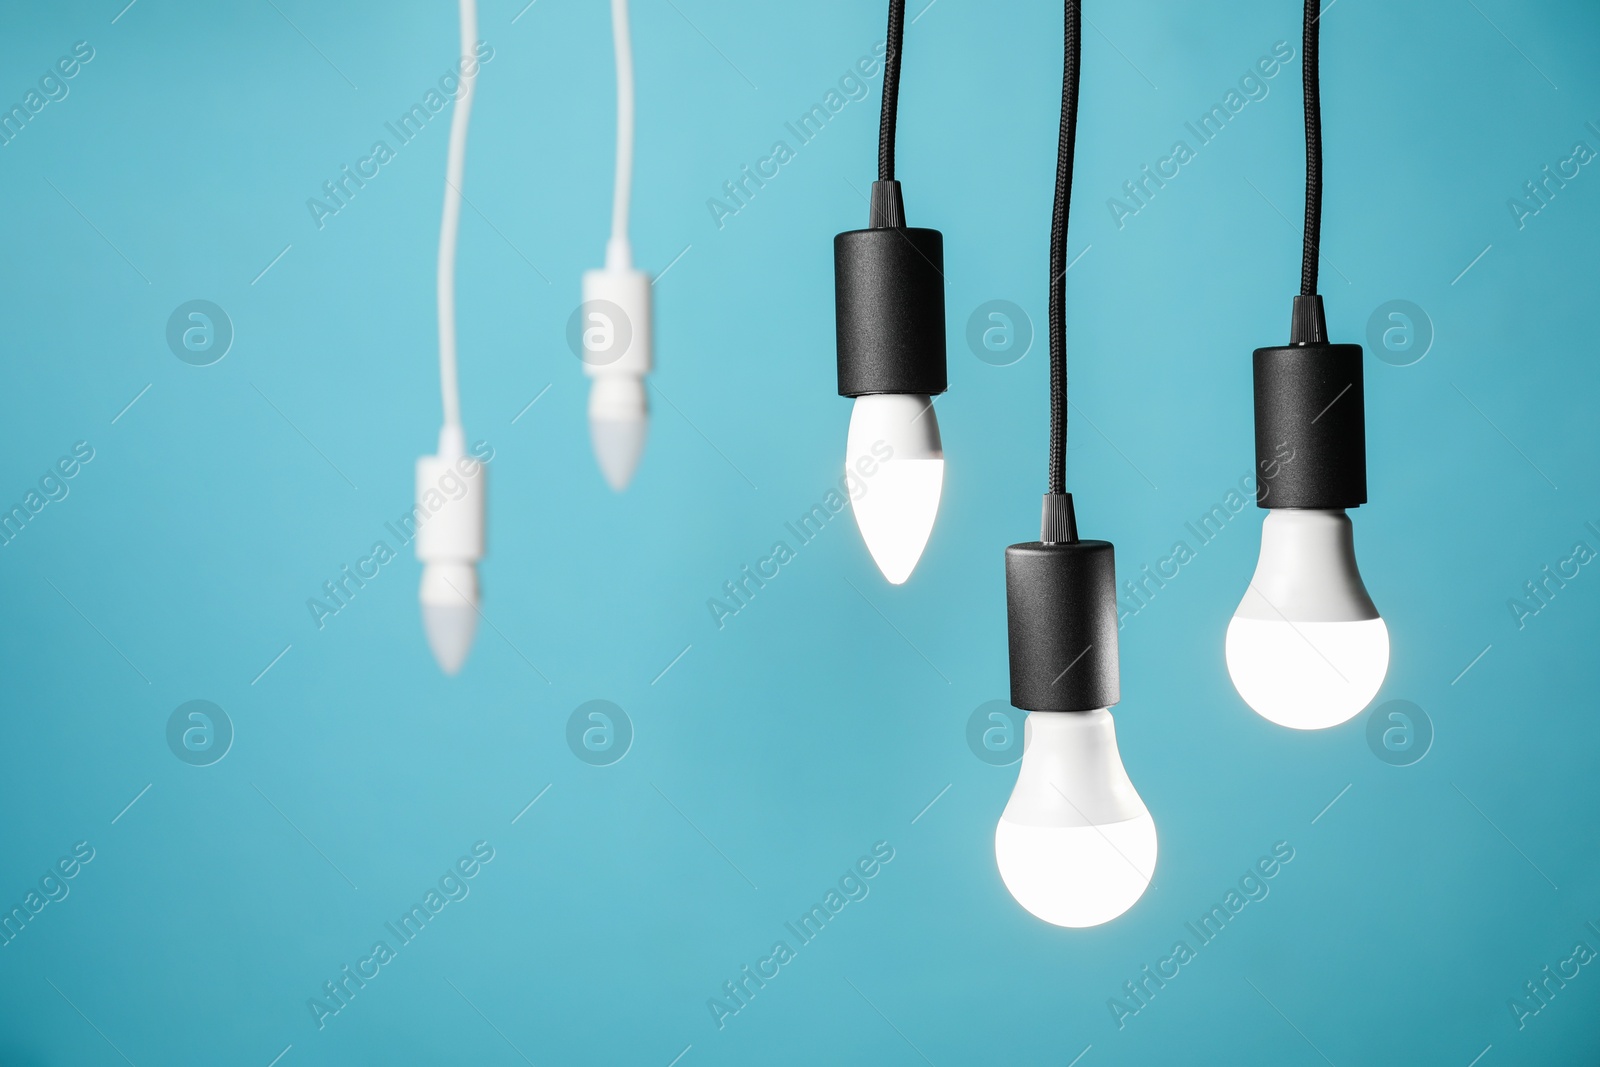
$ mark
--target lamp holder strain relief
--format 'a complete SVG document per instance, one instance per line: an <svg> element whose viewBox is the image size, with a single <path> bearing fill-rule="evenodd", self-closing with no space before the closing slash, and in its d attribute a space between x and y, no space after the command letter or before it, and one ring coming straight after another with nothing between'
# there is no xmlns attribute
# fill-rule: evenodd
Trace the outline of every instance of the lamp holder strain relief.
<svg viewBox="0 0 1600 1067"><path fill-rule="evenodd" d="M1323 302L1320 294L1298 295L1294 298L1289 344L1293 346L1327 345L1327 332Z"/></svg>
<svg viewBox="0 0 1600 1067"><path fill-rule="evenodd" d="M466 454L466 441L463 426L459 423L446 423L441 427L436 455L441 459L452 461L460 458Z"/></svg>
<svg viewBox="0 0 1600 1067"><path fill-rule="evenodd" d="M613 236L607 240L605 259L605 270L632 270L631 247L629 241L625 236Z"/></svg>
<svg viewBox="0 0 1600 1067"><path fill-rule="evenodd" d="M1070 493L1048 493L1043 496L1040 541L1045 544L1075 544L1078 539L1073 501Z"/></svg>
<svg viewBox="0 0 1600 1067"><path fill-rule="evenodd" d="M906 225L902 193L900 183L896 180L874 181L871 187L869 206L869 229L887 228L904 229Z"/></svg>

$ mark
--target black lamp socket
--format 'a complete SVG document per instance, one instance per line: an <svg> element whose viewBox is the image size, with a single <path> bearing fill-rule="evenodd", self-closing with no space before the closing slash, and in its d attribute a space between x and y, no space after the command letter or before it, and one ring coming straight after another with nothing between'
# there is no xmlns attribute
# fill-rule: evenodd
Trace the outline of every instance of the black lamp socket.
<svg viewBox="0 0 1600 1067"><path fill-rule="evenodd" d="M837 234L834 240L836 304L838 392L847 398L879 393L936 395L947 391L943 257L942 235L938 230L906 227L899 182L890 181L873 183L869 228Z"/></svg>

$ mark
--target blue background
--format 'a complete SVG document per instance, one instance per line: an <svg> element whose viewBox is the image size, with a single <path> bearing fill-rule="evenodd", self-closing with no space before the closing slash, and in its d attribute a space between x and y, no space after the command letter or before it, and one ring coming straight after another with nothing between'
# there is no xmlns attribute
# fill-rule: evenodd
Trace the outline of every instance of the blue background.
<svg viewBox="0 0 1600 1067"><path fill-rule="evenodd" d="M1057 5L911 4L898 160L911 221L945 231L951 386L938 408L949 464L940 520L912 581L888 588L843 514L719 631L706 604L836 483L849 408L834 392L831 235L863 224L874 159L879 78L721 229L706 205L883 38L882 4L637 0L639 131L633 249L657 282L655 412L643 467L626 495L607 490L589 455L581 369L563 340L583 269L600 264L609 219L614 103L608 13L602 2L489 0L469 152L459 271L463 402L468 436L493 443L483 628L462 676L441 677L423 642L409 548L319 631L305 603L411 505L413 463L438 432L434 270L448 116L440 116L320 231L305 205L455 61L453 4L98 2L9 7L0 21L0 101L14 103L80 39L96 56L0 153L0 282L5 311L0 504L9 509L80 439L96 456L0 553L4 722L0 899L9 908L81 839L96 856L0 955L0 1063L422 1063L1082 1063L1578 1063L1600 1055L1600 968L1587 966L1520 1028L1508 1001L1582 942L1600 951L1596 686L1600 575L1587 566L1520 628L1507 602L1583 542L1600 549L1593 334L1600 171L1589 165L1520 229L1506 201L1600 125L1599 9L1580 3L1338 1L1323 18L1327 175L1322 282L1334 338L1366 344L1372 312L1394 298L1423 307L1435 336L1425 359L1404 368L1366 355L1370 504L1355 514L1362 572L1392 631L1393 663L1379 701L1414 701L1437 733L1422 761L1398 768L1374 757L1363 718L1314 736L1271 727L1233 695L1221 643L1260 542L1253 509L1235 519L1122 629L1121 750L1162 836L1154 886L1121 920L1084 932L1044 926L1013 904L994 870L991 833L1016 775L968 749L969 716L1006 692L1002 547L1035 536L1044 477L1046 256L1061 64ZM1087 13L1068 302L1074 420L1069 469L1084 534L1114 540L1124 578L1157 561L1251 469L1249 350L1284 341L1297 274L1302 177L1298 6L1095 4ZM319 1031L306 1004L480 839L496 851L470 888ZM895 859L721 1030L706 1004L880 840ZM1120 1028L1108 1004L1279 841L1295 849L1270 889ZM1106 205L1281 40L1296 58L1120 230ZM237 731L225 760L196 769L168 751L166 719L191 698L219 703ZM167 317L191 298L222 305L238 333L226 359L195 368L167 349ZM1040 332L1025 359L997 368L966 347L968 316L993 298L1021 305ZM636 736L621 762L595 768L568 749L567 718L592 698L624 707Z"/></svg>

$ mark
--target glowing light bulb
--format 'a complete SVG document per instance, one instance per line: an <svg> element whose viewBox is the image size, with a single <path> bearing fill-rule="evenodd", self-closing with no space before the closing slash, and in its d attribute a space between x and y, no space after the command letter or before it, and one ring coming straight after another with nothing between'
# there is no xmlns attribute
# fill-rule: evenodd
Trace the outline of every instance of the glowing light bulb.
<svg viewBox="0 0 1600 1067"><path fill-rule="evenodd" d="M438 454L418 458L416 469L416 556L424 565L419 592L425 634L436 661L448 676L459 672L474 640L479 612L480 594L476 563L484 555L484 521L487 469L482 462L466 453L464 435L459 425L451 424L441 429Z"/></svg>
<svg viewBox="0 0 1600 1067"><path fill-rule="evenodd" d="M851 487L852 507L863 538L883 576L892 584L904 584L916 566L930 536L942 492L944 461L937 419L930 397L923 394L866 394L855 399L847 437L846 478Z"/></svg>
<svg viewBox="0 0 1600 1067"><path fill-rule="evenodd" d="M1001 876L1012 897L1033 916L1058 926L1079 928L1100 925L1126 912L1145 893L1154 871L1157 855L1156 825L1125 771L1116 742L1114 722L1108 709L1086 712L1031 712L1026 719L1023 756L1017 783L995 831L995 854Z"/></svg>
<svg viewBox="0 0 1600 1067"><path fill-rule="evenodd" d="M1254 711L1276 724L1302 730L1323 729L1348 721L1371 703L1386 675L1390 652L1389 634L1359 575L1354 551L1352 525L1344 510L1281 509L1269 509L1263 527L1261 552L1255 574L1227 630L1226 659L1234 687Z"/></svg>

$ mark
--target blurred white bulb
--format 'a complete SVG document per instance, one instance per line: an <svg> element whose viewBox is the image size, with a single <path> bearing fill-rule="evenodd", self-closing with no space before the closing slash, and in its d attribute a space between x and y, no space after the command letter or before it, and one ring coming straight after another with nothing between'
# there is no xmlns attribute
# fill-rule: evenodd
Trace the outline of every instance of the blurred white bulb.
<svg viewBox="0 0 1600 1067"><path fill-rule="evenodd" d="M1254 711L1278 725L1305 730L1328 728L1346 722L1366 707L1376 695L1386 675L1390 652L1388 631L1361 580L1354 553L1352 524L1343 510L1271 509L1264 520L1261 551L1255 574L1229 626L1226 639L1226 657L1230 676L1239 694Z"/></svg>
<svg viewBox="0 0 1600 1067"><path fill-rule="evenodd" d="M597 461L608 484L617 492L625 489L635 473L644 449L649 423L648 400L643 379L628 373L594 378L589 397L589 416L591 439Z"/></svg>
<svg viewBox="0 0 1600 1067"><path fill-rule="evenodd" d="M644 378L652 368L651 280L648 274L629 267L626 244L613 241L609 249L606 269L586 271L583 277L583 304L580 309L584 370L592 382L588 405L591 439L598 464L608 484L618 492L628 487L642 457L649 426L649 407Z"/></svg>
<svg viewBox="0 0 1600 1067"><path fill-rule="evenodd" d="M995 832L995 854L1001 877L1014 899L1035 917L1058 926L1079 928L1100 925L1124 913L1142 896L1153 874L1158 853L1155 824L1128 777L1116 743L1114 722L1108 709L1087 712L1031 712L1026 719L1023 756L1018 781Z"/></svg>
<svg viewBox="0 0 1600 1067"><path fill-rule="evenodd" d="M944 461L937 419L930 396L906 394L867 394L855 399L847 437L846 478L852 488L852 507L864 541L884 577L892 584L904 584L918 563L934 524L942 491Z"/></svg>
<svg viewBox="0 0 1600 1067"><path fill-rule="evenodd" d="M437 662L446 675L454 675L462 668L475 636L480 595L476 563L484 555L484 522L487 469L481 461L466 454L464 436L459 425L449 424L441 430L438 455L420 457L416 465L415 552L424 567L419 592L425 635Z"/></svg>
<svg viewBox="0 0 1600 1067"><path fill-rule="evenodd" d="M478 613L479 594L476 567L465 563L436 562L424 564L420 593L424 629L431 650L443 673L454 676L464 663L475 636Z"/></svg>

